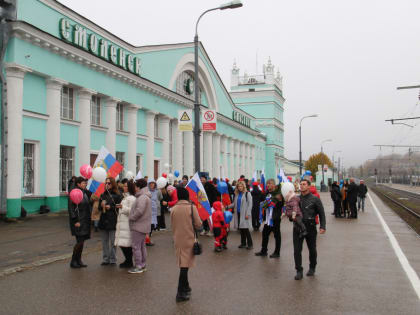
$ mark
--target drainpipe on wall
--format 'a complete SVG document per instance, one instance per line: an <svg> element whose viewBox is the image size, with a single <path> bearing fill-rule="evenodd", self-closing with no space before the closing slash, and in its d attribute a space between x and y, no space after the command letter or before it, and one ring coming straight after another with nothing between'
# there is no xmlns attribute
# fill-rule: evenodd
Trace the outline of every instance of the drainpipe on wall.
<svg viewBox="0 0 420 315"><path fill-rule="evenodd" d="M0 0L0 81L1 87L0 91L1 103L1 147L1 165L0 188L0 215L5 215L7 212L7 159L7 134L8 130L7 117L7 85L4 73L4 59L7 46L11 31L11 27L10 22L16 21L17 17L16 0Z"/></svg>

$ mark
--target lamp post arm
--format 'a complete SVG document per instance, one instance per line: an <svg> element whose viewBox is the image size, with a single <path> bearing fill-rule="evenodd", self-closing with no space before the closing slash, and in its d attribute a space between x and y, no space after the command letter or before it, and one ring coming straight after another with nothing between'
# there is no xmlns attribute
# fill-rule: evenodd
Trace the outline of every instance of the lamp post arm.
<svg viewBox="0 0 420 315"><path fill-rule="evenodd" d="M211 11L219 10L220 8L219 7L215 8L209 9L203 12L199 17L196 23L195 32L195 36L198 37L198 25L202 17L207 13Z"/></svg>

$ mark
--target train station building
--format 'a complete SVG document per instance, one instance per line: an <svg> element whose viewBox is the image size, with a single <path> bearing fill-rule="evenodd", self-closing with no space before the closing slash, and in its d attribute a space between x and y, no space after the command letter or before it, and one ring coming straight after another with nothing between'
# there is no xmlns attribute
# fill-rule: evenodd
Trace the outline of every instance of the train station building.
<svg viewBox="0 0 420 315"><path fill-rule="evenodd" d="M19 216L21 205L29 212L37 212L41 205L48 205L53 212L67 207L67 184L72 175L79 175L79 167L84 164L93 164L101 147L105 146L127 170L156 178L169 164L169 172L179 171L181 175L193 175L194 157L193 133L178 131L178 111L194 107L194 92L191 88L194 77L194 43L188 43L135 47L58 2L51 0L19 0L18 4L17 21L11 23L12 31L5 57L5 74L7 85L7 142L8 146L7 213L9 217ZM208 172L211 177L226 177L232 180L243 174L250 179L254 171L275 178L284 163L284 142L282 78L269 59L264 66L262 75L241 75L236 63L232 68L230 88L224 85L203 45L199 44L199 97L202 110L211 109L217 112L217 131L201 133L201 159L202 171Z"/></svg>

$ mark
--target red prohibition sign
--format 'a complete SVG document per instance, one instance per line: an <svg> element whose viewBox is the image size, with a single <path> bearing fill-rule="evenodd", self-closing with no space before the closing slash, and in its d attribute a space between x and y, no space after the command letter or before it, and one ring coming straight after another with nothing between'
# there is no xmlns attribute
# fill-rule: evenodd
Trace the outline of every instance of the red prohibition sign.
<svg viewBox="0 0 420 315"><path fill-rule="evenodd" d="M204 113L204 118L208 121L212 121L214 118L214 113L212 111L208 111Z"/></svg>

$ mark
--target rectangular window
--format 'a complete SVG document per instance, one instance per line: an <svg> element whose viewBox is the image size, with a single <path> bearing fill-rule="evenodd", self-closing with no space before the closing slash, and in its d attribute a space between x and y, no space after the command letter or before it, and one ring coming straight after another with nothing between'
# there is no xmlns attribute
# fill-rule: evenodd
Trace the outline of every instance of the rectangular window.
<svg viewBox="0 0 420 315"><path fill-rule="evenodd" d="M100 126L101 124L101 102L100 97L93 95L91 101L91 124L94 125Z"/></svg>
<svg viewBox="0 0 420 315"><path fill-rule="evenodd" d="M123 104L119 103L116 108L116 129L121 131L124 130L124 109Z"/></svg>
<svg viewBox="0 0 420 315"><path fill-rule="evenodd" d="M23 183L24 195L29 195L34 194L35 172L34 173L35 163L35 144L31 143L24 143L24 162Z"/></svg>
<svg viewBox="0 0 420 315"><path fill-rule="evenodd" d="M157 114L154 119L154 137L159 137L159 120Z"/></svg>
<svg viewBox="0 0 420 315"><path fill-rule="evenodd" d="M136 157L136 174L140 171L142 170L142 156L141 154L137 154Z"/></svg>
<svg viewBox="0 0 420 315"><path fill-rule="evenodd" d="M74 174L74 147L66 146L60 146L60 192L64 192L68 191L68 184L70 180Z"/></svg>
<svg viewBox="0 0 420 315"><path fill-rule="evenodd" d="M60 112L61 118L72 120L74 119L74 106L73 89L65 86L63 86L61 90L61 103Z"/></svg>

